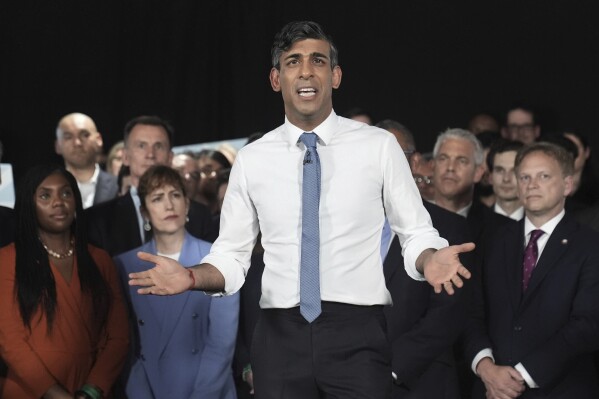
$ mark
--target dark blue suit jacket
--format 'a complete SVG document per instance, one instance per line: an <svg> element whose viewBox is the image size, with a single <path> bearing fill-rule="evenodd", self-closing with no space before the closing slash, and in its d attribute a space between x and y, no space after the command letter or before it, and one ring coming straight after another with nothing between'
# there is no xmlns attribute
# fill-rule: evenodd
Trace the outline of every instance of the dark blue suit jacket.
<svg viewBox="0 0 599 399"><path fill-rule="evenodd" d="M513 366L521 362L540 389L528 389L521 398L599 398L599 385L591 353L599 348L599 234L577 223L573 218L566 214L549 238L533 272L528 289L522 294L522 263L524 247L524 221L500 228L487 246L475 291L475 311L466 335L466 358L472 361L478 352L485 348L492 348L496 364ZM484 387L478 378L473 396L484 398Z"/></svg>
<svg viewBox="0 0 599 399"><path fill-rule="evenodd" d="M470 282L466 282L466 286L457 290L456 295L450 296L445 293L435 294L433 289L427 282L413 280L406 272L398 238L394 237L389 251L384 262L384 272L387 286L393 299L393 307L384 307L387 320L388 336L393 349L392 368L402 385L393 389L393 398L436 398L461 399L452 348L463 328L467 317L467 304ZM431 217L434 226L451 245L469 242L468 226L465 218L425 201L424 205ZM461 261L468 267L472 262L472 255L466 254L461 256Z"/></svg>
<svg viewBox="0 0 599 399"><path fill-rule="evenodd" d="M239 308L239 295L215 298L197 291L171 296L138 295L135 288L128 285L128 273L146 270L154 266L137 258L136 253L142 251L156 254L155 242L152 240L139 248L116 257L115 262L119 269L125 289L125 293L131 307L132 329L134 333L131 364L126 372L126 391L129 399L196 398L221 399L236 399L232 372L232 362L237 332ZM178 261L184 265L197 265L210 249L210 244L186 234L185 241Z"/></svg>

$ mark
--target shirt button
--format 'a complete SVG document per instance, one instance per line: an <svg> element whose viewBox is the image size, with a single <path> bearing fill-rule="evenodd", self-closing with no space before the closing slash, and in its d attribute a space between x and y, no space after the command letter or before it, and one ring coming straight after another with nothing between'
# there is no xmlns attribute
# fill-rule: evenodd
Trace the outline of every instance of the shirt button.
<svg viewBox="0 0 599 399"><path fill-rule="evenodd" d="M194 355L198 353L198 350L199 349L195 348L191 351L193 355L194 353Z"/></svg>
<svg viewBox="0 0 599 399"><path fill-rule="evenodd" d="M138 322L139 325L142 326L146 323L144 321L143 319L139 319Z"/></svg>
<svg viewBox="0 0 599 399"><path fill-rule="evenodd" d="M522 330L522 327L520 326L515 326L514 329L514 331L518 332Z"/></svg>
<svg viewBox="0 0 599 399"><path fill-rule="evenodd" d="M197 313L193 313L192 316L193 319L197 319L198 318L198 314Z"/></svg>

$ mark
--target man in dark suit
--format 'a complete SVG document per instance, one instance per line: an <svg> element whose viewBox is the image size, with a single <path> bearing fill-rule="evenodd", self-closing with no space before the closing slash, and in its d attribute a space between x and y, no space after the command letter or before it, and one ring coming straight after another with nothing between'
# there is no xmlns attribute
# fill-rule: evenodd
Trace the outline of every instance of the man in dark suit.
<svg viewBox="0 0 599 399"><path fill-rule="evenodd" d="M65 168L75 176L81 195L84 209L111 200L117 196L118 186L116 177L102 170L96 162L97 155L102 149L103 142L101 134L97 130L95 123L89 116L81 113L72 113L63 117L59 122L56 131L55 151L64 158Z"/></svg>
<svg viewBox="0 0 599 399"><path fill-rule="evenodd" d="M384 272L386 284L393 301L393 307L384 307L387 324L388 338L392 346L392 367L394 383L392 394L393 399L430 398L461 399L453 350L453 345L462 331L467 317L467 299L470 294L469 281L461 291L451 296L444 293L435 294L430 285L411 279L403 267L404 262L398 237L394 236L384 258ZM465 218L433 204L423 201L425 207L429 213L434 226L451 245L469 241L468 227ZM393 133L404 152L414 173L414 166L420 162L413 135L404 125L392 120L385 120L376 125ZM463 264L472 267L472 254L464 254L461 258ZM383 239L383 247L387 240Z"/></svg>
<svg viewBox="0 0 599 399"><path fill-rule="evenodd" d="M394 236L384 263L384 272L387 287L392 297L394 306L385 308L389 341L392 346L392 365L394 384L392 395L393 399L422 398L433 398L457 399L461 398L453 349L453 345L462 331L467 317L467 304L470 293L468 281L463 289L451 296L444 293L436 294L428 284L411 279L402 266L404 262L398 238ZM466 221L460 216L424 201L424 205L431 217L433 225L450 244L468 241ZM472 264L471 256L465 254L462 258L462 263L468 267Z"/></svg>
<svg viewBox="0 0 599 399"><path fill-rule="evenodd" d="M599 384L592 354L599 346L599 234L579 224L564 211L565 199L572 189L573 160L570 154L560 147L546 143L536 143L519 151L516 161L516 171L519 195L525 208L525 218L516 225L503 226L487 247L475 292L476 309L466 335L466 358L471 360L472 369L479 377L472 392L475 398L494 398L599 398Z"/></svg>
<svg viewBox="0 0 599 399"><path fill-rule="evenodd" d="M129 121L125 127L124 138L125 145L123 163L130 168L131 189L128 194L88 209L88 228L90 242L106 250L113 256L140 246L146 241L151 227L142 217L139 208L139 198L137 194L137 187L139 179L150 166L157 164L170 166L172 157L171 147L174 131L171 125L161 118L154 116L140 116ZM190 205L186 227L187 231L194 236L208 241L213 242L218 234L218 227L213 221L208 208L194 201L190 201Z"/></svg>

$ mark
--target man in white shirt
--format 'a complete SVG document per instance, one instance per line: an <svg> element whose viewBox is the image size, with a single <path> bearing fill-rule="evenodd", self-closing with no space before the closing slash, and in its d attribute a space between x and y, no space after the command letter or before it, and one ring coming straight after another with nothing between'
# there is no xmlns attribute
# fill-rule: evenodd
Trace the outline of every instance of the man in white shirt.
<svg viewBox="0 0 599 399"><path fill-rule="evenodd" d="M349 398L388 398L391 390L390 348L386 338L382 306L392 303L384 279L380 254L380 236L385 216L402 243L406 269L414 279L428 279L438 293L444 289L451 294L463 284L461 277L469 278L469 272L459 262L458 253L473 250L472 243L449 247L432 226L415 185L406 159L395 138L386 131L337 116L332 107L332 91L341 84L341 70L337 63L337 50L329 38L315 22L291 22L276 36L272 51L273 67L269 76L273 90L282 94L286 117L283 125L240 150L233 167L221 214L221 232L209 255L198 265L187 271L172 260L141 253L140 258L158 264L153 270L131 274L131 284L145 286L138 291L143 294L172 294L194 289L230 294L238 290L244 281L257 235L261 231L265 267L262 279L261 318L255 331L252 358L256 398L310 399L326 396ZM313 238L303 233L302 170L316 158L320 159L319 252L321 314L311 322L299 311L301 278L302 246ZM299 142L304 133L315 133L318 139L316 154Z"/></svg>
<svg viewBox="0 0 599 399"><path fill-rule="evenodd" d="M103 143L101 134L97 130L95 123L89 116L81 113L72 113L63 117L59 122L56 131L55 151L64 158L65 168L75 176L81 194L84 210L94 205L116 198L118 190L117 178L103 171L96 162L96 156L101 151Z"/></svg>
<svg viewBox="0 0 599 399"><path fill-rule="evenodd" d="M599 234L577 223L564 209L565 199L572 189L573 160L571 154L561 147L546 143L537 143L519 150L515 163L519 196L525 208L525 218L517 224L509 224L499 229L490 246L486 247L481 273L480 288L473 302L476 306L473 319L465 338L466 358L471 360L472 371L480 377L474 387L473 398L599 398L599 385L592 355L599 347L599 249Z"/></svg>
<svg viewBox="0 0 599 399"><path fill-rule="evenodd" d="M491 147L487 159L488 168L491 174L491 181L496 200L493 209L498 214L509 217L514 220L519 221L524 215L524 209L518 196L514 166L517 151L524 145L520 142L501 139Z"/></svg>

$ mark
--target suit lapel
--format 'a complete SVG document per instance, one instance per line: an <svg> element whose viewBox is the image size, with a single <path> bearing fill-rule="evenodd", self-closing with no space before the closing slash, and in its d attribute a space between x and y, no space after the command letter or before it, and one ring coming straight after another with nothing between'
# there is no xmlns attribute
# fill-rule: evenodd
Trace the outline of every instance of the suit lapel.
<svg viewBox="0 0 599 399"><path fill-rule="evenodd" d="M504 261L506 266L507 274L507 286L510 290L510 297L513 310L516 311L520 305L522 297L522 268L524 252L524 222L522 220L506 231L508 232L505 236L503 251L505 257Z"/></svg>
<svg viewBox="0 0 599 399"><path fill-rule="evenodd" d="M114 227L116 227L116 231L113 231L114 237L119 237L122 242L120 246L126 250L136 248L142 245L138 221L134 203L130 193L129 192L126 196L120 197L117 206Z"/></svg>
<svg viewBox="0 0 599 399"><path fill-rule="evenodd" d="M527 289L524 294L522 304L524 305L527 300L535 291L546 276L555 266L563 255L568 249L568 238L576 227L576 223L566 215L558 224L549 239L534 269Z"/></svg>
<svg viewBox="0 0 599 399"><path fill-rule="evenodd" d="M181 316L189 300L191 295L198 295L187 290L185 293L166 297L163 297L165 307L163 313L161 336L159 342L159 348L160 354L165 349L174 331L177 327ZM183 246L178 260L181 265L188 266L192 266L197 263L198 255L200 259L206 254L200 252L201 250L199 246L195 244L194 240L186 233Z"/></svg>

